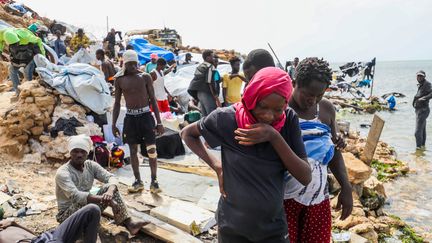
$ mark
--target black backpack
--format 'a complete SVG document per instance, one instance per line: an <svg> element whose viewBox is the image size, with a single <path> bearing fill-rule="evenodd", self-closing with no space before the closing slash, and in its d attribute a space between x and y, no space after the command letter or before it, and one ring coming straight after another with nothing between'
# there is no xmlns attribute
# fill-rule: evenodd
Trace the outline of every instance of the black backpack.
<svg viewBox="0 0 432 243"><path fill-rule="evenodd" d="M19 64L26 64L30 63L33 59L34 56L39 53L38 48L37 46L32 43L30 43L26 45L21 45L17 43L15 44L10 45L9 49L11 60L12 63Z"/></svg>

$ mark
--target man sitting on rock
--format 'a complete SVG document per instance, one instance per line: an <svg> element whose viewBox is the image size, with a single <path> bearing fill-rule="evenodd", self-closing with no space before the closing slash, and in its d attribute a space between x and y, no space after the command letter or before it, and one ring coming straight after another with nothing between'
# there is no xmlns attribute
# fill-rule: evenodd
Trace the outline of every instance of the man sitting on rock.
<svg viewBox="0 0 432 243"><path fill-rule="evenodd" d="M70 137L68 148L71 156L70 161L59 168L56 174L56 195L58 203L58 208L57 221L61 223L67 219L72 214L89 203L93 203L98 205L102 211L108 206L112 207L114 215L114 219L117 224L123 224L129 231L133 235L137 233L148 222L132 220L127 211L126 205L121 197L116 185L116 180L113 175L100 166L98 163L87 159L89 153L92 147L92 141L88 136L82 135ZM106 184L95 194L90 193L95 179Z"/></svg>
<svg viewBox="0 0 432 243"><path fill-rule="evenodd" d="M53 242L74 243L81 237L82 240L87 243L91 243L96 242L101 213L100 208L94 204L88 204L74 213L56 228L52 230L44 232L39 237L35 236L33 232L11 220L4 220L0 221L0 242L21 242L44 243Z"/></svg>

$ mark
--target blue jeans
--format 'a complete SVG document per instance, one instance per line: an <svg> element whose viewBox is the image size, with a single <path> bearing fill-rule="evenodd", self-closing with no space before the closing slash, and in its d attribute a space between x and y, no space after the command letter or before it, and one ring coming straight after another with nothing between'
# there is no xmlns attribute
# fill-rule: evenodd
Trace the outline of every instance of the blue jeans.
<svg viewBox="0 0 432 243"><path fill-rule="evenodd" d="M20 67L16 67L11 64L9 67L9 76L13 84L13 87L16 93L19 94L18 87L19 83L20 85L19 71ZM35 69L35 65L36 66L33 60L24 68L24 77L29 81L33 79L33 73Z"/></svg>

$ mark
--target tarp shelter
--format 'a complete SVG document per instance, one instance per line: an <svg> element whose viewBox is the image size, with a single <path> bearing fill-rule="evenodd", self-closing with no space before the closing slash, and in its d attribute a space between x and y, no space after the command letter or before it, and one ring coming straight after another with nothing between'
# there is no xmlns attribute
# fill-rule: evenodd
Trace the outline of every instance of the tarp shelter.
<svg viewBox="0 0 432 243"><path fill-rule="evenodd" d="M74 100L87 107L97 114L105 114L112 105L112 99L109 88L101 71L94 67L88 64L76 63L65 66L61 66L50 63L44 56L37 54L34 59L37 66L36 70L43 80L52 87L62 94L71 96Z"/></svg>
<svg viewBox="0 0 432 243"><path fill-rule="evenodd" d="M178 97L180 104L184 110L187 110L188 105L190 97L187 90L191 81L194 77L195 70L199 64L191 64L187 65L179 65L176 74L172 72L165 76L165 86L171 95ZM227 73L231 72L231 66L228 64L220 64L217 68L219 72L222 76ZM220 93L220 97L222 97L222 90ZM197 55L197 61L199 58Z"/></svg>
<svg viewBox="0 0 432 243"><path fill-rule="evenodd" d="M151 60L150 55L155 52L158 56L163 58L168 62L174 60L175 56L174 53L173 53L158 46L151 44L146 40L141 38L137 38L130 41L129 44L133 46L134 49L138 54L139 61L142 66Z"/></svg>

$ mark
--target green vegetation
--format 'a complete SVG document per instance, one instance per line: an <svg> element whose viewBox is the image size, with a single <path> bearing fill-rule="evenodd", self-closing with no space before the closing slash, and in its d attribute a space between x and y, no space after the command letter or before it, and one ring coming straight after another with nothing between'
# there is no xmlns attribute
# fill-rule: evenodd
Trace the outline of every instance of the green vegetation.
<svg viewBox="0 0 432 243"><path fill-rule="evenodd" d="M385 182L400 176L404 175L409 171L401 169L405 167L405 166L404 162L397 160L396 160L394 164L386 163L384 163L378 160L373 160L371 164L372 168L374 168L378 173L377 179L383 182Z"/></svg>

